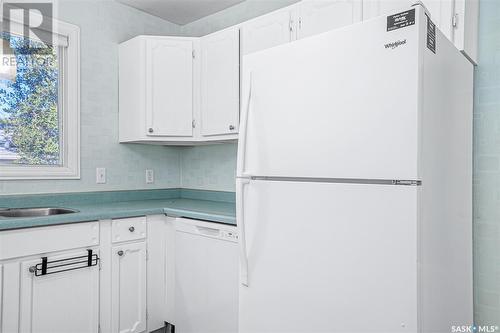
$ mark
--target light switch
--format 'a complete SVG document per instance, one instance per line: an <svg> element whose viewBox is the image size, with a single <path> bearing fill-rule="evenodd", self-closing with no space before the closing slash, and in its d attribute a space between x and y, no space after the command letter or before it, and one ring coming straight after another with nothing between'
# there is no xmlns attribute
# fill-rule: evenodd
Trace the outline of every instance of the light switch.
<svg viewBox="0 0 500 333"><path fill-rule="evenodd" d="M96 168L96 183L99 184L105 184L106 182L106 168Z"/></svg>
<svg viewBox="0 0 500 333"><path fill-rule="evenodd" d="M154 170L150 169L146 169L146 183L149 184L153 184L154 182Z"/></svg>

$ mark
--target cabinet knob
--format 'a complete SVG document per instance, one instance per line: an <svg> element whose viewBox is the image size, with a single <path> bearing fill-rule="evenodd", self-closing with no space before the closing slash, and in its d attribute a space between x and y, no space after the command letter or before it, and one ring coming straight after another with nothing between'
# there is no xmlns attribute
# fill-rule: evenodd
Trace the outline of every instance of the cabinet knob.
<svg viewBox="0 0 500 333"><path fill-rule="evenodd" d="M117 252L118 256L123 256L124 255L124 251L122 250L120 250Z"/></svg>
<svg viewBox="0 0 500 333"><path fill-rule="evenodd" d="M29 266L29 272L31 273L35 273L36 271L36 267L35 266L31 266L30 268Z"/></svg>
<svg viewBox="0 0 500 333"><path fill-rule="evenodd" d="M151 133L155 132L154 131L154 129L152 128L148 128L148 132Z"/></svg>
<svg viewBox="0 0 500 333"><path fill-rule="evenodd" d="M231 131L235 129L235 126L233 125L229 125L229 130L231 130Z"/></svg>
<svg viewBox="0 0 500 333"><path fill-rule="evenodd" d="M129 231L132 232L136 231L135 230L135 228L136 227L133 226L129 227Z"/></svg>

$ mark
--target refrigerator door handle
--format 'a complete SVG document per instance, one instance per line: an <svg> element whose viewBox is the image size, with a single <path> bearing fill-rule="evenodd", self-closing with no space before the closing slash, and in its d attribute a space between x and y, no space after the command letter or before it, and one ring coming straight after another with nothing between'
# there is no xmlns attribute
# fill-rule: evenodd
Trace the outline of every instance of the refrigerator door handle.
<svg viewBox="0 0 500 333"><path fill-rule="evenodd" d="M244 168L246 151L246 147L247 127L250 109L251 105L252 93L252 86L253 82L252 77L252 71L249 74L249 85L248 96L245 110L243 111L242 116L240 127L239 142L238 146L237 169L237 177L247 177L244 173Z"/></svg>
<svg viewBox="0 0 500 333"><path fill-rule="evenodd" d="M248 269L248 257L246 245L245 229L244 214L244 203L243 199L245 186L250 183L250 179L237 179L236 199L237 205L236 209L237 215L237 226L239 237L240 261L240 281L242 285L247 287L249 286Z"/></svg>

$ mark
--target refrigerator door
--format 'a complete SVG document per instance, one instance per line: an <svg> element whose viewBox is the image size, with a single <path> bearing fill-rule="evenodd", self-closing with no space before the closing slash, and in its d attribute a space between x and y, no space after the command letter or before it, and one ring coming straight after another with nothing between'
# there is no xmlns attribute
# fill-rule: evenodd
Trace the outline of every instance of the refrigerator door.
<svg viewBox="0 0 500 333"><path fill-rule="evenodd" d="M244 237L242 256L247 260L246 267L242 264L242 274L245 285L240 282L239 305L239 332L343 332L417 332L417 194L420 188L412 186L285 182L279 182L237 179L238 192L240 238Z"/></svg>
<svg viewBox="0 0 500 333"><path fill-rule="evenodd" d="M417 15L416 24L387 32L387 18L382 17L346 27L246 56L243 61L244 67L242 109L238 164L238 176L254 175L261 176L381 179L418 179L417 171L419 108L419 38L418 28L420 15ZM421 8L412 9L419 13Z"/></svg>

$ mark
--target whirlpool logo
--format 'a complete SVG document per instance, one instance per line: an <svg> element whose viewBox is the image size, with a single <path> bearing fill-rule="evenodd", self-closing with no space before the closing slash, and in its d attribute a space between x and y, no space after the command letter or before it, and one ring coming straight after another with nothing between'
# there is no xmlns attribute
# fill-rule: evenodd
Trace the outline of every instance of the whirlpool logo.
<svg viewBox="0 0 500 333"><path fill-rule="evenodd" d="M405 45L407 41L405 38L404 40L400 40L393 42L385 44L385 49L394 49L402 45Z"/></svg>

